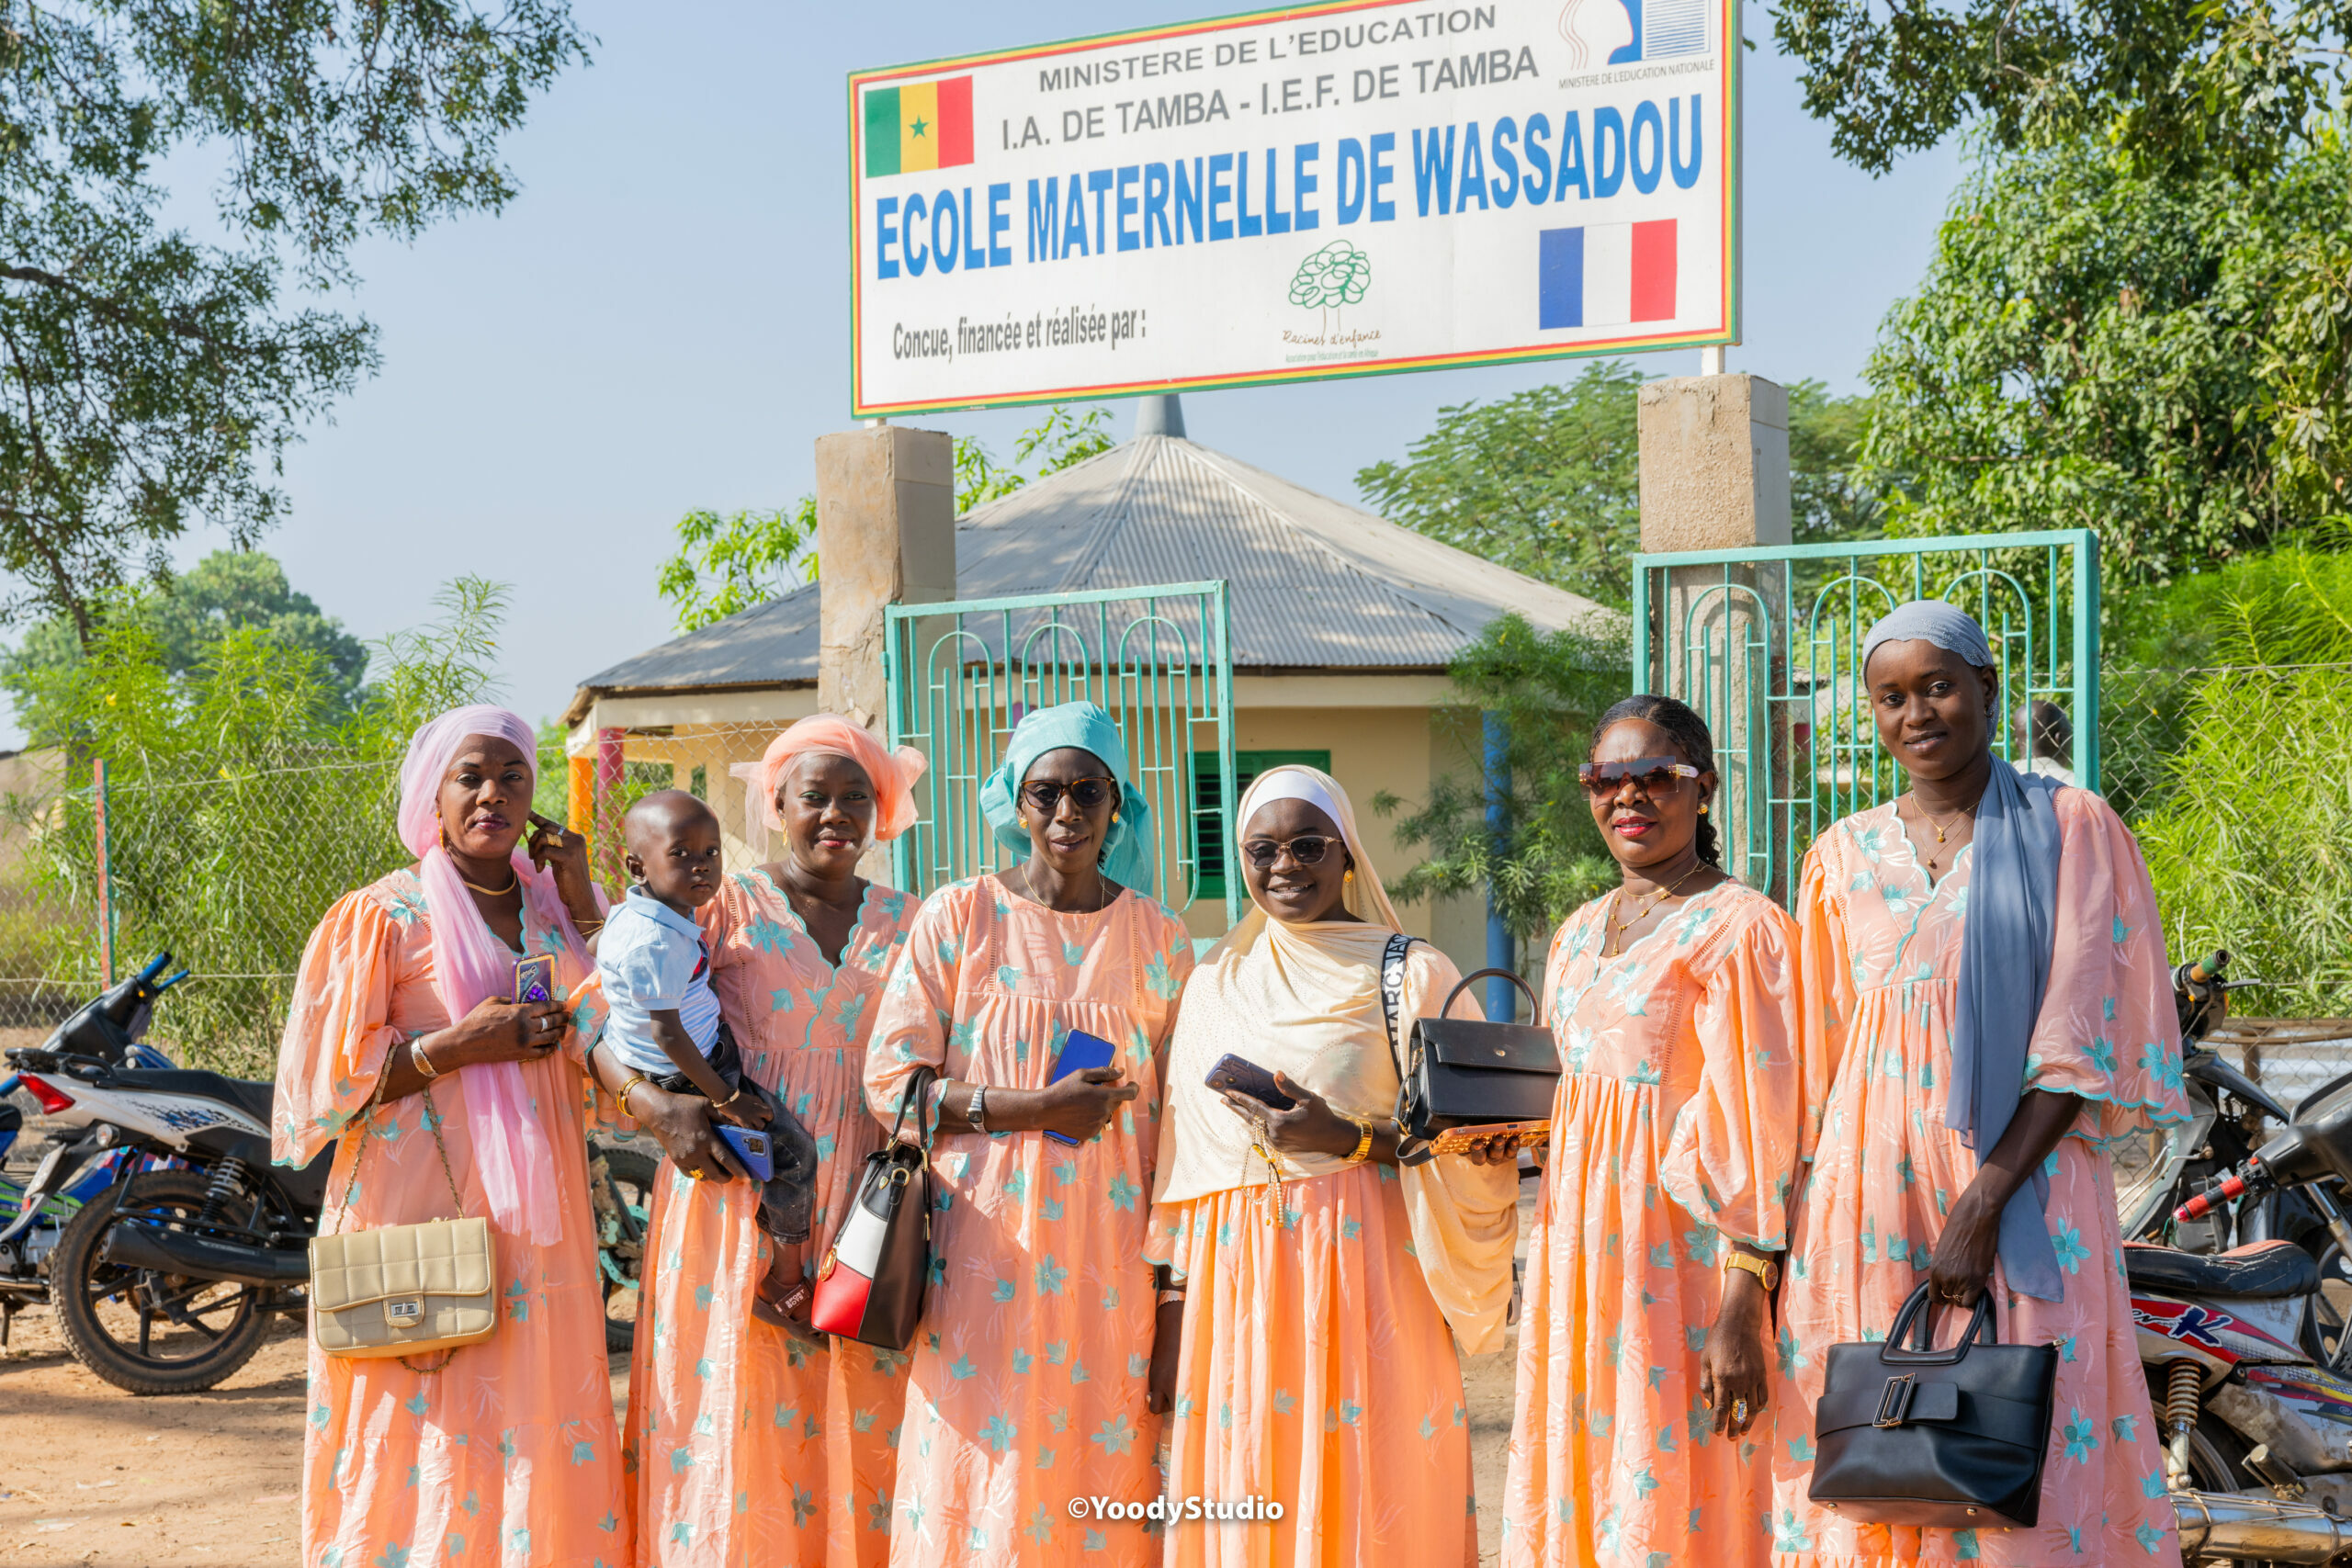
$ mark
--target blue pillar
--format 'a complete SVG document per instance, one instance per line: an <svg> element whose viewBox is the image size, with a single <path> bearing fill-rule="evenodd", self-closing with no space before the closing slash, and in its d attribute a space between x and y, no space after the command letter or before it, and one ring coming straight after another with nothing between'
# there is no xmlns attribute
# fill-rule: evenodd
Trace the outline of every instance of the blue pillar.
<svg viewBox="0 0 2352 1568"><path fill-rule="evenodd" d="M1498 841L1507 821L1506 797L1509 785L1506 724L1500 714L1487 711L1483 716L1484 763L1487 826L1491 841ZM1498 902L1490 882L1487 896L1486 950L1483 967L1514 968L1514 942L1509 924ZM1508 1020L1514 1017L1519 999L1516 988L1507 980L1491 976L1486 983L1485 1010L1491 1020Z"/></svg>

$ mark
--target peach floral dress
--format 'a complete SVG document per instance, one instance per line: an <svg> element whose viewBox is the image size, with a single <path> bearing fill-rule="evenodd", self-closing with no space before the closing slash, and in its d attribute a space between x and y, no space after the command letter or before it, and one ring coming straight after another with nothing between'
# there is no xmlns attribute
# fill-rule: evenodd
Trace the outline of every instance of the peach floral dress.
<svg viewBox="0 0 2352 1568"><path fill-rule="evenodd" d="M1614 957L1602 955L1610 898L1596 899L1569 917L1554 938L1544 992L1564 1063L1543 1188L1528 1247L1503 1532L1506 1565L1625 1564L1651 1568L1689 1561L1691 1542L1702 1538L1710 1568L1749 1568L1766 1562L1770 1473L1760 1453L1769 1427L1761 1422L1742 1440L1717 1435L1700 1394L1700 1357L1722 1301L1724 1254L1730 1240L1781 1250L1803 1122L1795 1051L1796 933L1788 915L1764 895L1730 881L1689 900Z"/></svg>
<svg viewBox="0 0 2352 1568"><path fill-rule="evenodd" d="M741 1564L877 1565L888 1558L894 1448L905 1399L904 1356L842 1339L814 1346L751 1317L751 1301L770 1260L770 1244L758 1224L756 1190L746 1184L695 1181L663 1161L645 1250L649 1274L631 1366L627 1450L639 1562L671 1568L734 1568ZM812 1269L837 1226L864 1159L883 1139L863 1100L864 1048L885 978L906 941L916 900L888 888L869 886L838 966L829 964L775 881L757 869L732 875L698 915L711 952L711 978L749 1076L785 1103L816 1138L820 1160L807 1262Z"/></svg>
<svg viewBox="0 0 2352 1568"><path fill-rule="evenodd" d="M882 1004L865 1069L868 1103L887 1124L917 1066L929 1063L951 1080L1042 1089L1069 1030L1086 1030L1116 1046L1115 1064L1141 1090L1092 1142L1072 1148L1035 1132L987 1134L940 1125L933 1150L933 1280L915 1347L896 1475L891 1564L1143 1564L1159 1557L1160 1541L1139 1522L1072 1518L1073 1496L1142 1503L1157 1495L1159 1418L1146 1410L1146 1383L1155 1316L1151 1277L1142 1259L1157 1148L1161 1056L1193 953L1181 920L1156 901L1127 891L1099 913L1062 915L1012 893L987 874L935 892L921 909Z"/></svg>
<svg viewBox="0 0 2352 1568"><path fill-rule="evenodd" d="M2152 885L2135 840L2098 795L2067 787L2054 797L2062 835L2052 972L2027 1057L2027 1087L2079 1095L2090 1102L2052 1157L2046 1217L2063 1274L2064 1299L2052 1303L2013 1294L1994 1276L1999 1338L2058 1345L2060 1359L2040 1522L2033 1529L1939 1530L1857 1524L1807 1502L1813 1418L1826 1346L1883 1337L1902 1303L1925 1275L1949 1207L1974 1176L1978 1158L1943 1122L1973 852L1965 847L1939 882L1928 878L1891 803L1842 819L1807 852L1799 896L1811 1170L1797 1208L1778 1352L1773 1528L1777 1568L1875 1568L1898 1562L2025 1564L2178 1563L2177 1538L2124 1278L2109 1140L2187 1117L2178 1038ZM1949 1343L1958 1326L1944 1323L1937 1343Z"/></svg>
<svg viewBox="0 0 2352 1568"><path fill-rule="evenodd" d="M444 1371L420 1375L395 1359L332 1359L311 1348L303 1450L302 1562L304 1568L624 1566L631 1551L604 1344L604 1305L584 1146L591 1096L582 1060L601 1021L584 1002L561 1049L519 1069L555 1154L564 1233L555 1247L537 1247L492 1224L502 1320L489 1340L457 1350ZM343 897L329 911L305 947L281 1048L272 1157L297 1166L337 1143L321 1233L448 1218L453 1201L420 1094L377 1108L360 1137L361 1120L394 1043L449 1023L433 983L430 913L413 868ZM456 1069L431 1085L431 1099L466 1215L487 1218L466 1107L467 1069ZM526 906L525 950L555 956L559 984L578 995L593 972L560 934L537 922ZM347 1211L343 1197L364 1143L365 1159Z"/></svg>

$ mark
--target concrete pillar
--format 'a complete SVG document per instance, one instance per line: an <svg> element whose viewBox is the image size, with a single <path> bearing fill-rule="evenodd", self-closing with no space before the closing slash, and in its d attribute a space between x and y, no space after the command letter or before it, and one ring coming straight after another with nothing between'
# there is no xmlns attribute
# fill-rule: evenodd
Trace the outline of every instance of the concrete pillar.
<svg viewBox="0 0 2352 1568"><path fill-rule="evenodd" d="M947 433L884 424L822 435L816 442L820 612L819 708L846 716L885 740L888 735L884 607L892 604L952 601L956 592L953 443ZM877 845L860 865L862 873L877 881L889 881L889 852Z"/></svg>
<svg viewBox="0 0 2352 1568"><path fill-rule="evenodd" d="M1784 687L1789 650L1776 645L1787 581L1784 570L1734 564L1677 569L1660 593L1653 583L1650 689L1679 696L1698 709L1713 731L1721 781L1713 818L1724 841L1725 869L1778 895L1790 869L1774 841L1782 825L1769 802L1788 793L1782 714L1765 698ZM1759 377L1736 374L1660 378L1639 390L1641 547L1645 552L1722 550L1790 544L1792 536L1787 395L1782 388Z"/></svg>

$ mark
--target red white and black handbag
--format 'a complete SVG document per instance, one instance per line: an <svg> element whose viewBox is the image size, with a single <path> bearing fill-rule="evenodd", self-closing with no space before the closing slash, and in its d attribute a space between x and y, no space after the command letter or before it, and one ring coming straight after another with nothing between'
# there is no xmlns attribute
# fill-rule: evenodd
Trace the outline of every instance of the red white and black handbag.
<svg viewBox="0 0 2352 1568"><path fill-rule="evenodd" d="M919 1070L908 1085L888 1142L865 1161L846 1218L823 1260L817 1278L811 1320L816 1329L885 1348L903 1351L912 1341L920 1321L930 1269L930 1135L923 1112L917 1111L918 1124L924 1127L921 1145L900 1142L899 1134L910 1107L920 1107L936 1074L927 1067Z"/></svg>

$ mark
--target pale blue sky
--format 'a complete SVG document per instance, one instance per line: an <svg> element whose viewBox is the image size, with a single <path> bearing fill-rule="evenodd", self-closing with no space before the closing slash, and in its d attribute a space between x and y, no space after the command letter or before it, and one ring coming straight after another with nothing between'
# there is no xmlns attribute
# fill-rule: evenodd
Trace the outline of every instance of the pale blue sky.
<svg viewBox="0 0 2352 1568"><path fill-rule="evenodd" d="M582 0L578 15L599 39L594 67L564 78L509 148L523 194L503 217L446 223L415 245L363 248L360 306L381 326L385 368L288 459L291 517L265 543L324 609L367 638L424 619L436 584L469 570L516 583L503 671L508 700L533 718L560 712L579 679L671 635L653 579L685 509L784 505L812 486L812 440L846 420L845 73L853 69L1241 9L1212 0L999 0L993 4L624 6ZM1747 61L1746 345L1730 350L1730 367L1853 390L1887 305L1917 285L1960 161L1948 148L1874 181L1833 159L1826 130L1802 113L1792 68L1764 38ZM1351 502L1354 472L1427 431L1438 407L1574 375L1577 361L1502 370L1445 372L1187 397L1193 437ZM1014 411L925 422L989 438L1001 453L1032 412ZM1651 355L1652 373L1690 373L1695 353ZM1768 36L1770 19L1751 6L1747 31ZM220 541L198 536L182 554L191 559Z"/></svg>

